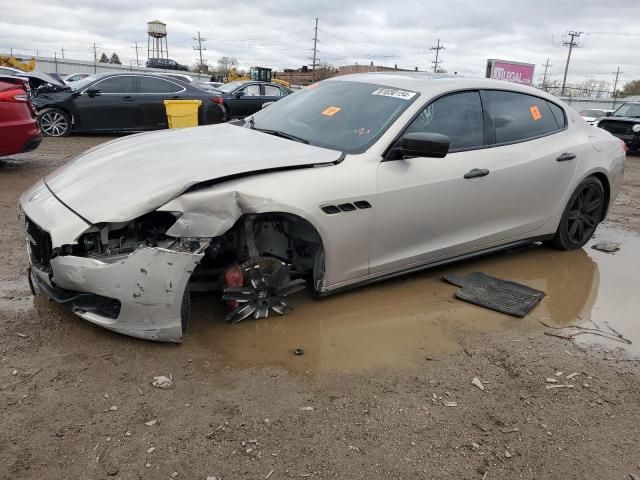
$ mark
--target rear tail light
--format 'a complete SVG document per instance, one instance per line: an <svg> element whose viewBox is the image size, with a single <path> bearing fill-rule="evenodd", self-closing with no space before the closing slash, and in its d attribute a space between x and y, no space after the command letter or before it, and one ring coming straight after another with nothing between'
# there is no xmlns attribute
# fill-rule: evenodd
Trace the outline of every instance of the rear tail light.
<svg viewBox="0 0 640 480"><path fill-rule="evenodd" d="M6 102L23 103L29 101L29 96L27 92L23 89L8 89L10 90L0 91L0 102Z"/></svg>
<svg viewBox="0 0 640 480"><path fill-rule="evenodd" d="M211 100L215 103L220 105L224 103L224 100L220 97L211 97Z"/></svg>

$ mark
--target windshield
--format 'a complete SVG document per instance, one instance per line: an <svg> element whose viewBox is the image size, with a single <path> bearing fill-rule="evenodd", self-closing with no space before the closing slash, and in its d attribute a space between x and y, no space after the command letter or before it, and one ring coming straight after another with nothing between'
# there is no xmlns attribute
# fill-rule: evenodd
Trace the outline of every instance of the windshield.
<svg viewBox="0 0 640 480"><path fill-rule="evenodd" d="M590 117L599 118L604 116L606 112L603 110L585 110L580 112L580 115L583 116Z"/></svg>
<svg viewBox="0 0 640 480"><path fill-rule="evenodd" d="M247 82L245 81L235 81L217 86L216 89L223 92L230 92L234 90Z"/></svg>
<svg viewBox="0 0 640 480"><path fill-rule="evenodd" d="M402 89L390 88L375 84L345 81L324 81L294 93L260 111L253 116L253 121L245 124L250 128L273 130L305 140L314 145L349 153L361 153L374 143L410 104L418 97L418 93Z"/></svg>
<svg viewBox="0 0 640 480"><path fill-rule="evenodd" d="M628 103L623 105L612 115L618 117L640 117L640 104L634 104Z"/></svg>
<svg viewBox="0 0 640 480"><path fill-rule="evenodd" d="M91 75L79 80L71 82L70 87L71 87L73 91L78 91L83 89L89 84L96 80L97 76L95 75Z"/></svg>

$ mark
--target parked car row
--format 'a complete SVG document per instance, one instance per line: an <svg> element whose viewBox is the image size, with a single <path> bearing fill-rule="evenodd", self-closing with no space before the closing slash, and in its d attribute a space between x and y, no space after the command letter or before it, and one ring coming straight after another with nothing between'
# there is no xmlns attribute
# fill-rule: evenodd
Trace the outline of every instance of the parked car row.
<svg viewBox="0 0 640 480"><path fill-rule="evenodd" d="M609 132L613 135L623 140L629 152L636 153L640 153L640 102L628 102L619 107L612 115L601 119L595 125Z"/></svg>

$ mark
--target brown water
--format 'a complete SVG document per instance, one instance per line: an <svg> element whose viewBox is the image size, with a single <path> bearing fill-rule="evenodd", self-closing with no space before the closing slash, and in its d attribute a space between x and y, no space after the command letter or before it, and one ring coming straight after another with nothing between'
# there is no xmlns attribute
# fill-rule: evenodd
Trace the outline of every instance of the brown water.
<svg viewBox="0 0 640 480"><path fill-rule="evenodd" d="M477 331L488 332L518 328L525 325L543 329L538 320L558 326L584 323L590 318L606 331L606 321L634 343L630 346L588 335L579 336L580 343L604 343L609 347L623 346L633 353L640 354L640 328L637 319L640 303L636 290L640 285L640 237L617 230L600 228L595 241L612 240L622 243L620 252L607 254L588 248L570 252L562 252L538 246L518 249L436 269L317 300L301 293L291 300L296 309L285 317L276 316L266 319L245 321L235 325L225 324L221 319L225 311L218 303L206 298L194 298L192 322L188 343L204 346L221 355L224 363L231 366L277 365L298 371L359 371L380 367L400 368L461 350L460 340L465 333ZM465 273L481 271L500 278L518 282L545 291L548 296L524 319L517 319L454 299L455 287L440 280L445 272ZM292 351L301 347L305 354L297 357Z"/></svg>

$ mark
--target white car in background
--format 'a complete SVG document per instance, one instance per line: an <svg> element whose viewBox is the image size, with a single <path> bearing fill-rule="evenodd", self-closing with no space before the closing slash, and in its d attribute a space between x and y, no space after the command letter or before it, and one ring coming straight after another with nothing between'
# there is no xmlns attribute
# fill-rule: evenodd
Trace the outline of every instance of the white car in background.
<svg viewBox="0 0 640 480"><path fill-rule="evenodd" d="M585 121L591 125L596 125L599 120L605 117L610 117L615 110L599 109L586 109L588 110L583 110L579 112L579 113Z"/></svg>
<svg viewBox="0 0 640 480"><path fill-rule="evenodd" d="M25 191L20 202L25 218L32 279L47 296L70 307L81 318L115 331L141 338L179 342L187 325L190 291L210 291L233 307L226 319L234 322L288 311L287 295L305 286L319 296L437 265L540 240L564 250L580 249L591 237L618 193L623 175L625 152L622 142L604 130L591 128L578 114L555 97L537 89L491 79L433 78L424 75L375 73L341 76L307 87L234 124L223 124L132 135L92 148Z"/></svg>

